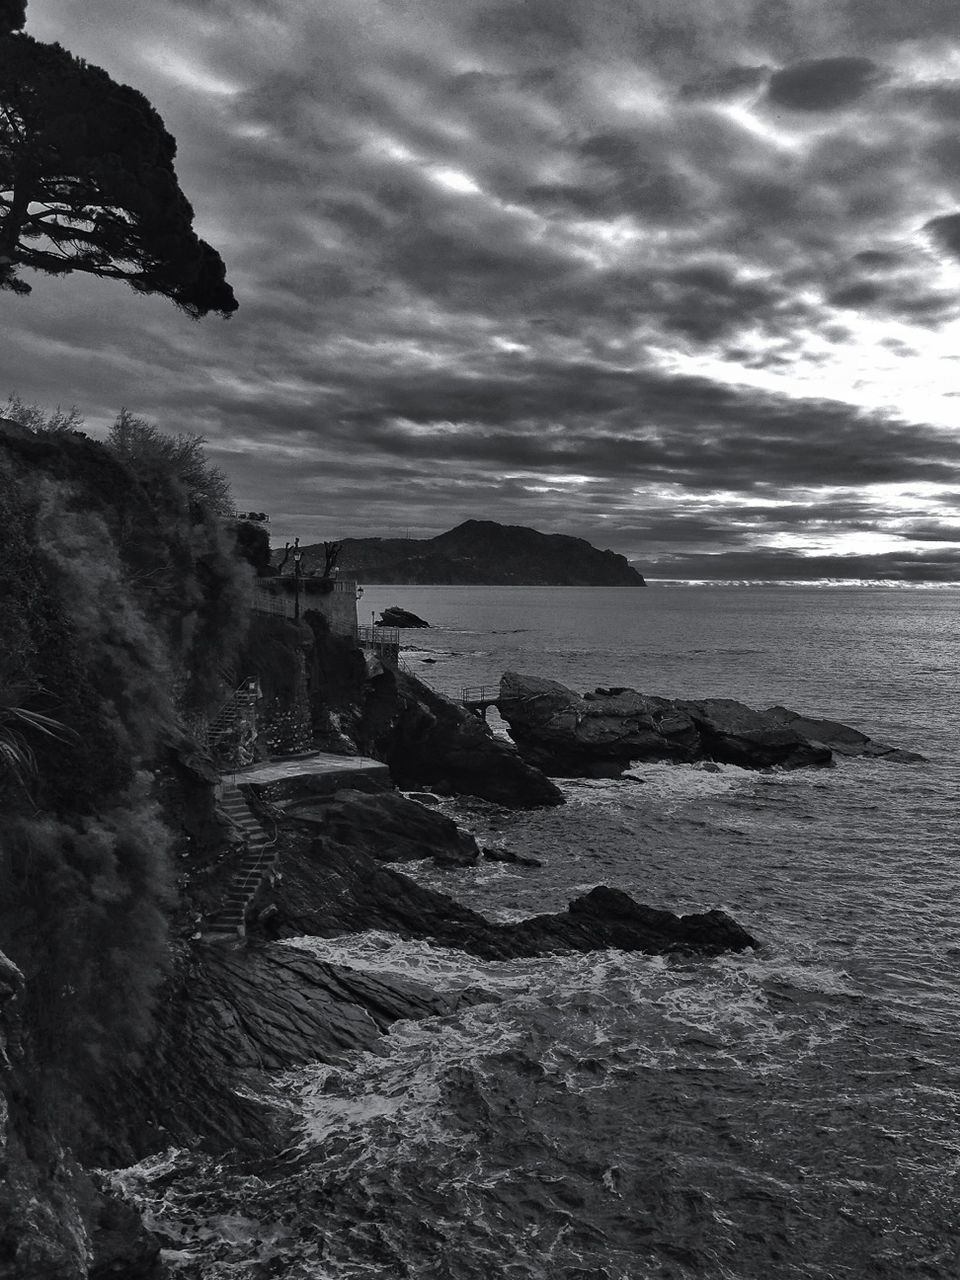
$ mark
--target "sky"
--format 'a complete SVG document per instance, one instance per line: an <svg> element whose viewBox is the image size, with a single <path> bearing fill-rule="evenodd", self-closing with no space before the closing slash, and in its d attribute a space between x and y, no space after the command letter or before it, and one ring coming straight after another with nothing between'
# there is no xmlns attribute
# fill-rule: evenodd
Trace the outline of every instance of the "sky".
<svg viewBox="0 0 960 1280"><path fill-rule="evenodd" d="M259 0L28 0L27 32L62 45L147 94L178 141L177 171L202 236L220 251L241 307L232 318L192 321L163 298L142 298L118 282L35 276L29 298L0 292L0 392L50 406L76 404L95 435L124 407L169 431L200 434L232 482L238 507L269 512L273 537L431 536L473 517L574 534L628 556L650 577L865 577L960 582L960 29L955 0Z"/></svg>

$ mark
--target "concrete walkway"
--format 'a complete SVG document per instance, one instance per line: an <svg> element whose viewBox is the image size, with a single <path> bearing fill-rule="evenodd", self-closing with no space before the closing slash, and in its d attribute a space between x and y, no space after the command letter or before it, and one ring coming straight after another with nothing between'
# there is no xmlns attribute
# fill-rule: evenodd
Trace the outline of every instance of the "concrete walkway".
<svg viewBox="0 0 960 1280"><path fill-rule="evenodd" d="M318 752L296 758L254 765L226 773L224 777L233 781L238 785L264 785L288 779L310 776L339 778L344 784L349 776L364 775L377 778L389 784L390 776L388 767L380 761L360 756L347 756Z"/></svg>

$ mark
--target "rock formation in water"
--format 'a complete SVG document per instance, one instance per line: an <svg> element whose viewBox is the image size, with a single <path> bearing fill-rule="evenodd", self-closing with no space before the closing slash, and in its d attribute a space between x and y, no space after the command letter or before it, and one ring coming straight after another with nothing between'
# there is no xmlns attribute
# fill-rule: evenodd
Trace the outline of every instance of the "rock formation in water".
<svg viewBox="0 0 960 1280"><path fill-rule="evenodd" d="M489 520L470 520L432 539L345 539L339 562L342 575L366 582L401 584L532 585L580 586L644 586L644 579L623 556L609 550L599 550L584 539L558 534L547 534L522 526L506 526ZM305 547L304 554L318 556L321 548Z"/></svg>
<svg viewBox="0 0 960 1280"><path fill-rule="evenodd" d="M558 682L507 671L501 679L498 707L523 758L553 776L618 776L631 761L664 760L682 762L706 760L752 768L780 767L791 768L832 763L833 752L906 760L921 758L874 741L857 731L832 721L806 719L780 706L759 712L731 699L668 699L640 693L630 688L599 689L582 697Z"/></svg>
<svg viewBox="0 0 960 1280"><path fill-rule="evenodd" d="M537 768L523 759L511 742L495 737L485 722L465 708L390 664L379 664L375 673L364 672L362 687L344 703L342 685L336 723L362 753L384 760L396 784L407 791L427 787L448 793L471 795L510 807L525 808L563 804L563 793Z"/></svg>
<svg viewBox="0 0 960 1280"><path fill-rule="evenodd" d="M922 762L926 759L922 754L880 742L847 725L832 720L806 717L777 704L762 714L788 727L813 745L826 747L836 755L856 757L878 758L900 763Z"/></svg>
<svg viewBox="0 0 960 1280"><path fill-rule="evenodd" d="M381 617L377 622L377 626L403 628L429 628L430 624L415 614L398 606L390 606L383 610Z"/></svg>
<svg viewBox="0 0 960 1280"><path fill-rule="evenodd" d="M371 857L369 829L359 823L330 820L331 813L355 812L366 804L374 812L382 807L391 813L391 829L399 835L409 822L408 836L399 843L400 858L409 858L412 842L419 842L419 857L431 856L450 865L451 833L436 823L431 830L423 816L439 817L415 803L396 797L362 797L352 792L348 797L299 801L290 816L296 819L282 851L279 877L264 908L264 926L276 936L304 934L326 937L373 928L457 948L488 959L508 959L560 952L600 950L609 947L658 954L681 952L709 954L755 946L755 939L721 911L685 916L639 904L621 891L600 886L572 901L564 912L541 915L512 923L493 923L448 896L423 887L382 862L391 860L391 847L397 836L383 838L375 855Z"/></svg>

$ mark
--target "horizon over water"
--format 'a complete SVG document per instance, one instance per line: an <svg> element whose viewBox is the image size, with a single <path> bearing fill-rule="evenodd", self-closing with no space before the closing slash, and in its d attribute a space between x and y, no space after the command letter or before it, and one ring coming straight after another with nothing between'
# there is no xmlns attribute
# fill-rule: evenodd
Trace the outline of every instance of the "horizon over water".
<svg viewBox="0 0 960 1280"><path fill-rule="evenodd" d="M355 1053L338 1067L312 1066L284 1078L285 1095L303 1116L302 1159L280 1182L222 1188L240 1215L258 1203L300 1206L277 1248L288 1280L492 1280L954 1280L960 1270L960 1063L957 1052L960 751L955 726L960 664L960 593L889 588L772 587L754 591L714 585L636 589L365 586L361 613L397 604L427 619L430 630L404 632L406 668L442 691L495 682L508 667L560 680L578 691L617 684L664 696L721 696L835 718L928 758L925 763L841 760L836 768L787 772L638 763L620 780L563 782L567 806L516 813L464 797L442 806L481 840L541 859L541 869L489 862L453 872L422 862L402 870L496 920L556 910L597 883L622 888L643 902L681 912L723 907L760 940L759 952L710 960L670 960L616 952L494 963L379 932L295 942L330 961L421 979L441 991L480 986L498 999L446 1017L396 1025L373 1053ZM205 1277L260 1275L239 1242L229 1272L212 1265Z"/></svg>

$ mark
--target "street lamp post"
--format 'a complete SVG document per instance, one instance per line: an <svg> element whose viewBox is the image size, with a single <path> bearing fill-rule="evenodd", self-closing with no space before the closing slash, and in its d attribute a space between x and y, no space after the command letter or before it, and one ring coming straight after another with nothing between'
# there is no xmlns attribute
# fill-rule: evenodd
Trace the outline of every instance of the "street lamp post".
<svg viewBox="0 0 960 1280"><path fill-rule="evenodd" d="M302 552L299 546L299 538L295 539L293 554L294 564L294 591L295 603L294 620L299 622L300 616L300 571Z"/></svg>

